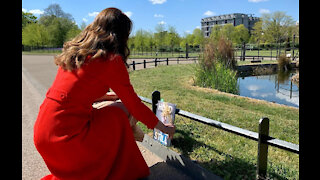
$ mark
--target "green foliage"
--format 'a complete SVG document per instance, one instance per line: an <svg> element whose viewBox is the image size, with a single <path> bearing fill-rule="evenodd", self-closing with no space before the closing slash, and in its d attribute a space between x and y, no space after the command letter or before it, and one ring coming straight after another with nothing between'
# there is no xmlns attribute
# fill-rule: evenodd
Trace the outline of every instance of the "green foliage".
<svg viewBox="0 0 320 180"><path fill-rule="evenodd" d="M210 69L205 69L198 67L195 76L195 83L197 86L204 87L208 87L214 89L216 89L220 91L235 94L239 94L239 86L237 80L237 72L230 69L220 62L214 62L214 68Z"/></svg>
<svg viewBox="0 0 320 180"><path fill-rule="evenodd" d="M233 35L233 42L239 44L243 43L244 41L245 43L249 42L249 39L250 37L248 29L242 24L239 25L234 28L234 32L232 33Z"/></svg>
<svg viewBox="0 0 320 180"><path fill-rule="evenodd" d="M31 23L36 23L37 21L37 17L35 16L31 13L23 12L22 10L22 28L23 28L27 25Z"/></svg>
<svg viewBox="0 0 320 180"><path fill-rule="evenodd" d="M25 26L22 31L22 44L30 46L43 46L47 44L48 44L49 38L49 33L45 26L40 24L34 23L30 23Z"/></svg>
<svg viewBox="0 0 320 180"><path fill-rule="evenodd" d="M220 38L219 42L210 41L206 44L204 52L203 57L200 58L198 67L197 68L195 76L195 84L202 87L207 87L219 90L220 91L236 94L239 92L239 88L237 78L237 72L232 69L236 69L236 62L233 56L233 50L231 41L225 40L224 38Z"/></svg>
<svg viewBox="0 0 320 180"><path fill-rule="evenodd" d="M39 21L36 21L34 16L30 13L23 13L23 17L22 26L24 27L22 31L22 41L23 45L38 46L43 46L47 45L52 46L62 46L65 41L69 40L74 37L81 32L81 31L75 23L73 17L69 13L65 13L58 4L51 4L44 10L44 14L40 17ZM31 22L37 22L36 24Z"/></svg>

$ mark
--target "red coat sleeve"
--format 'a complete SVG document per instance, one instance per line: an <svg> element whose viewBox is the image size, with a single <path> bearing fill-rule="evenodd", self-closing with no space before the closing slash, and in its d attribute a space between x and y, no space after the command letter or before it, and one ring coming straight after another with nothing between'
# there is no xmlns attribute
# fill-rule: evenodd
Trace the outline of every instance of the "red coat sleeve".
<svg viewBox="0 0 320 180"><path fill-rule="evenodd" d="M107 72L108 85L118 96L127 109L128 109L129 113L139 121L146 125L149 129L153 129L159 121L155 115L146 105L142 103L140 99L135 92L130 82L129 75L121 56L117 56L111 60L107 60L108 62L107 68L106 74Z"/></svg>

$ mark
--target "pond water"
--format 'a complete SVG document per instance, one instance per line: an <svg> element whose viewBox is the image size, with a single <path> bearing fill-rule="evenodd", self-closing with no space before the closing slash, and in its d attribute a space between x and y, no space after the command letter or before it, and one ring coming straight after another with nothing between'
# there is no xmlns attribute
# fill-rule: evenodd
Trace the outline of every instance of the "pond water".
<svg viewBox="0 0 320 180"><path fill-rule="evenodd" d="M299 108L299 89L297 85L291 81L291 77L297 73L292 71L293 72L289 72L283 73L279 72L275 74L267 75L253 76L243 77L239 77L238 80L240 94L238 95L252 98L264 100L275 103L282 104Z"/></svg>

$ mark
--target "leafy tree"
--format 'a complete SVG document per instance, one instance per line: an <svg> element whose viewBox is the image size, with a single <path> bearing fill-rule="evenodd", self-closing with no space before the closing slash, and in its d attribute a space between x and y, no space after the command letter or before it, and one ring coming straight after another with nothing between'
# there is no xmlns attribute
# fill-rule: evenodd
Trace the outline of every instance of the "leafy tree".
<svg viewBox="0 0 320 180"><path fill-rule="evenodd" d="M134 42L135 49L140 50L141 50L145 49L146 45L146 32L143 30L141 29L137 31L135 35Z"/></svg>
<svg viewBox="0 0 320 180"><path fill-rule="evenodd" d="M211 30L210 39L212 39L214 41L219 41L219 40L221 36L221 32L222 26L220 25L217 25L213 26Z"/></svg>
<svg viewBox="0 0 320 180"><path fill-rule="evenodd" d="M204 39L204 37L202 32L199 28L195 28L197 29L194 29L192 35L193 33L194 39L193 46L196 46L203 47Z"/></svg>
<svg viewBox="0 0 320 180"><path fill-rule="evenodd" d="M22 10L22 28L23 28L28 24L33 23L37 23L37 17L35 16L31 13L23 12Z"/></svg>
<svg viewBox="0 0 320 180"><path fill-rule="evenodd" d="M253 29L251 32L252 33L251 37L251 41L256 43L256 42L260 41L264 39L263 37L264 33L263 32L262 25L263 21L261 20L260 20L254 24Z"/></svg>
<svg viewBox="0 0 320 180"><path fill-rule="evenodd" d="M227 24L223 26L220 31L221 31L220 34L220 36L222 36L228 40L232 40L231 41L233 40L233 36L232 36L234 32L235 27L231 24Z"/></svg>
<svg viewBox="0 0 320 180"><path fill-rule="evenodd" d="M175 46L179 45L180 41L180 39L179 35L176 31L176 30L173 26L169 26L168 31L168 32L165 37L165 45L169 46L173 52L174 45Z"/></svg>
<svg viewBox="0 0 320 180"><path fill-rule="evenodd" d="M154 34L155 44L157 47L158 48L162 49L164 45L165 35L166 37L167 31L166 32L163 24L158 24L155 28L156 32Z"/></svg>
<svg viewBox="0 0 320 180"><path fill-rule="evenodd" d="M242 24L239 25L235 27L233 32L232 35L233 42L239 44L246 43L248 42L250 37L248 29Z"/></svg>
<svg viewBox="0 0 320 180"><path fill-rule="evenodd" d="M47 30L45 26L40 24L34 23L30 23L25 26L22 31L22 44L30 46L43 46L47 44L49 39L49 35Z"/></svg>
<svg viewBox="0 0 320 180"><path fill-rule="evenodd" d="M64 38L68 41L74 38L75 37L80 33L81 33L81 29L80 29L76 26L72 27L66 34L66 38Z"/></svg>
<svg viewBox="0 0 320 180"><path fill-rule="evenodd" d="M291 16L286 15L285 13L280 11L277 11L271 14L263 14L262 17L262 30L264 33L265 37L267 41L273 43L277 43L284 42L287 38L289 35L289 27L294 25L294 22Z"/></svg>
<svg viewBox="0 0 320 180"><path fill-rule="evenodd" d="M47 44L54 46L62 46L64 42L75 36L79 31L78 27L75 23L73 18L69 13L65 13L58 4L51 4L50 6L45 9L43 15L40 16L39 23L47 27L48 28L49 38L49 43Z"/></svg>

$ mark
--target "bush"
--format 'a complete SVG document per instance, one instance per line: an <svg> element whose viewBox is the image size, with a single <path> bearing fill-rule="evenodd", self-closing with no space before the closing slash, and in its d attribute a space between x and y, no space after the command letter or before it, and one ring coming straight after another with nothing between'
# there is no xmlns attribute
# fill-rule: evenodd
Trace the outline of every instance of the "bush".
<svg viewBox="0 0 320 180"><path fill-rule="evenodd" d="M195 83L197 86L206 87L219 90L220 91L235 94L239 94L239 87L237 79L237 72L232 70L228 68L223 64L219 62L215 62L214 64L214 68L210 69L204 69L200 67L198 68L197 69L195 76Z"/></svg>
<svg viewBox="0 0 320 180"><path fill-rule="evenodd" d="M290 66L291 61L290 58L288 58L287 59L286 54L281 54L277 60L278 62L278 67L280 71L286 71L291 69L291 64Z"/></svg>
<svg viewBox="0 0 320 180"><path fill-rule="evenodd" d="M219 90L225 92L229 93L238 94L239 92L239 87L237 81L237 72L233 69L236 69L236 62L233 55L234 55L232 44L231 42L221 38L218 42L210 41L206 43L202 57L200 57L198 66L196 71L195 78L195 84L202 87L207 87Z"/></svg>

